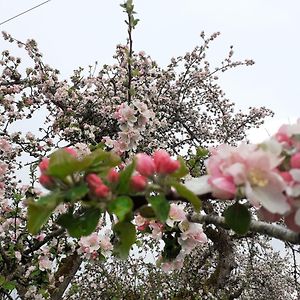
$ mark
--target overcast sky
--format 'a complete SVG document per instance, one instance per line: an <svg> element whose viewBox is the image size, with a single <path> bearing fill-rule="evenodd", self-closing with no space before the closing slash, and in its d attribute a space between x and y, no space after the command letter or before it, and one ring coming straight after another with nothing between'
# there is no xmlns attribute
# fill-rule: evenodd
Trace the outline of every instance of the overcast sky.
<svg viewBox="0 0 300 300"><path fill-rule="evenodd" d="M283 1L271 0L211 0L207 1L195 0L135 0L136 10L141 21L134 33L134 47L136 51L143 50L164 67L171 57L185 53L201 42L199 35L202 30L209 34L219 30L222 34L210 49L210 62L217 65L226 55L230 45L234 45L236 59L252 58L257 63L253 66L234 69L222 75L220 84L230 99L237 103L237 107L244 109L250 106L267 106L275 112L275 119L266 126L270 132L281 122L288 122L300 116L300 87L298 71L300 67L300 34L300 2L296 0ZM123 22L125 16L119 6L120 0L53 0L52 1L18 18L0 26L0 30L4 30L21 40L32 38L36 39L47 63L61 70L62 74L66 77L78 66L88 66L97 60L100 64L111 63L115 45L126 41L126 28ZM35 0L0 0L0 22L42 2ZM8 48L8 44L0 39L0 50ZM266 131L263 129L260 136L267 137Z"/></svg>

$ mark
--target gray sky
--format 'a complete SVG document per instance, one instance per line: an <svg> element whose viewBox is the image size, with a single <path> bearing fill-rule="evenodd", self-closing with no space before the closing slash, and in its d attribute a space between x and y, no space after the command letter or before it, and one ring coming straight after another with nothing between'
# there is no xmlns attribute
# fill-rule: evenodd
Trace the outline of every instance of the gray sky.
<svg viewBox="0 0 300 300"><path fill-rule="evenodd" d="M277 118L266 126L270 132L281 122L287 122L300 116L300 88L298 72L300 68L300 37L299 33L300 23L300 2L296 0L281 1L273 0L212 0L208 1L194 0L134 0L140 21L134 34L134 47L136 51L143 50L164 67L171 57L185 53L201 42L199 36L202 29L208 34L220 30L222 34L211 47L209 56L212 64L218 64L227 54L230 45L234 45L236 59L252 58L257 62L253 67L234 69L223 74L220 83L229 98L237 103L238 108L263 105L273 109ZM100 64L111 63L116 43L124 43L126 39L126 28L123 22L125 16L119 6L120 0L53 0L43 6L1 26L0 30L4 30L21 40L32 38L36 39L47 63L61 70L64 77L68 75L79 66L87 66L97 60ZM0 22L42 2L42 0L0 0ZM8 44L0 39L0 50L8 48ZM267 137L265 130L261 130L262 136Z"/></svg>

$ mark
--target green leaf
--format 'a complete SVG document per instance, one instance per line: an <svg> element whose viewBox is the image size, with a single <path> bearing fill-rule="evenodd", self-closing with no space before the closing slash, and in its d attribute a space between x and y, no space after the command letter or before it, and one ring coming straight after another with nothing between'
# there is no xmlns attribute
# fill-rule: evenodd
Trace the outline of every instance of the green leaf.
<svg viewBox="0 0 300 300"><path fill-rule="evenodd" d="M131 246L135 243L136 239L136 233L135 226L131 223L126 221L124 222L118 222L118 223L114 225L113 229L118 238L118 242L115 246L114 249L116 254L122 259L126 259L128 256Z"/></svg>
<svg viewBox="0 0 300 300"><path fill-rule="evenodd" d="M114 214L118 217L119 221L121 221L125 220L126 216L132 212L133 206L133 202L131 198L129 197L124 196L120 196L111 202L108 206L108 208L109 212Z"/></svg>
<svg viewBox="0 0 300 300"><path fill-rule="evenodd" d="M50 155L50 159L49 166L47 170L47 175L53 176L62 179L80 169L78 166L79 161L73 156L69 153L63 149L59 149L52 154Z"/></svg>
<svg viewBox="0 0 300 300"><path fill-rule="evenodd" d="M101 149L97 149L90 154L86 156L82 159L78 159L73 156L69 153L63 149L59 149L53 153L50 157L49 167L47 171L48 175L63 179L68 176L76 172L80 172L85 170L89 168L90 169L98 174L99 168L104 168L108 168L116 166L120 163L120 158L112 152L107 152Z"/></svg>
<svg viewBox="0 0 300 300"><path fill-rule="evenodd" d="M9 291L11 291L15 289L16 285L16 283L14 282L5 282L2 286L3 288Z"/></svg>
<svg viewBox="0 0 300 300"><path fill-rule="evenodd" d="M140 207L139 212L142 217L152 219L153 217L154 219L156 215L152 207L147 205L143 205L145 206Z"/></svg>
<svg viewBox="0 0 300 300"><path fill-rule="evenodd" d="M174 181L172 181L171 184L176 190L179 195L184 198L188 200L193 206L196 212L199 212L201 208L201 201L198 197L197 195L196 195L182 184L178 182Z"/></svg>
<svg viewBox="0 0 300 300"><path fill-rule="evenodd" d="M187 175L188 173L189 175L189 169L187 167L183 158L179 156L177 159L180 163L180 166L178 170L169 176L176 178L181 178Z"/></svg>
<svg viewBox="0 0 300 300"><path fill-rule="evenodd" d="M196 155L198 158L202 158L207 156L209 154L209 150L206 149L201 147L198 147L196 150Z"/></svg>
<svg viewBox="0 0 300 300"><path fill-rule="evenodd" d="M154 211L156 215L160 221L165 222L169 215L170 207L170 205L164 195L156 195L154 196L149 196L147 199Z"/></svg>
<svg viewBox="0 0 300 300"><path fill-rule="evenodd" d="M4 276L0 275L0 286L2 286L4 284L6 280Z"/></svg>
<svg viewBox="0 0 300 300"><path fill-rule="evenodd" d="M85 183L79 184L81 185L71 187L69 190L64 193L64 198L69 201L74 202L83 198L89 191L89 190L86 184Z"/></svg>
<svg viewBox="0 0 300 300"><path fill-rule="evenodd" d="M246 234L249 229L250 224L251 220L251 215L246 206L237 202L237 203L234 204L228 207L224 212L225 221L228 226L237 233L240 234Z"/></svg>
<svg viewBox="0 0 300 300"><path fill-rule="evenodd" d="M134 161L126 167L121 173L120 171L120 176L119 183L117 187L117 192L120 194L127 194L129 190L131 177L135 169L135 161Z"/></svg>
<svg viewBox="0 0 300 300"><path fill-rule="evenodd" d="M28 230L31 234L37 234L41 228L47 221L51 214L55 209L63 200L63 198L62 193L58 192L54 192L42 197L41 197L36 201L30 201L28 205L28 220L27 224Z"/></svg>
<svg viewBox="0 0 300 300"><path fill-rule="evenodd" d="M100 208L89 207L87 208L82 208L80 212L73 213L69 211L68 213L62 215L58 218L57 223L67 229L69 235L75 238L79 238L82 236L87 236L94 232L98 223L101 213Z"/></svg>

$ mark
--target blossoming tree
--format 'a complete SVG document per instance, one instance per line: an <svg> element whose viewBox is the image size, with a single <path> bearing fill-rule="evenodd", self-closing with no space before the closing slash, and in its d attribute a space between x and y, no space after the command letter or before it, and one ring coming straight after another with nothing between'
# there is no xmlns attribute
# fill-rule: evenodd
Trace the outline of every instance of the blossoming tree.
<svg viewBox="0 0 300 300"><path fill-rule="evenodd" d="M159 263L164 271L183 268L185 257L209 241L213 243L219 254L206 288L207 294L216 293L229 279L235 264L235 254L232 240L234 236L253 238L252 234L260 233L299 245L300 214L298 209L299 185L299 144L300 124L283 126L275 137L259 145L240 144L245 138L247 129L261 125L265 117L273 114L266 108L250 108L248 113L234 112L234 104L224 97L224 93L217 83L218 74L236 66L253 64L252 60L232 61L232 49L221 65L212 70L205 57L210 44L219 34L207 37L202 33L203 45L181 57L173 58L166 68L160 68L145 52L133 53L132 31L138 23L131 0L122 5L127 16L128 40L126 46L117 46L114 66L104 65L96 75L92 68L86 77L82 68L77 69L69 80L59 80L59 71L45 64L34 39L24 43L15 39L7 33L3 33L5 39L24 48L34 64L21 72L21 59L10 55L9 51L2 51L0 87L0 198L1 202L0 219L0 292L3 297L26 299L60 299L84 261L100 261L112 255L125 259L136 240L136 231L164 241ZM45 122L35 134L16 130L17 125L28 120L38 123L42 113L46 115ZM276 222L283 219L288 228L257 221L257 215L267 221ZM29 174L26 186L20 178L20 170ZM215 147L222 143L227 143L208 152L205 147Z"/></svg>

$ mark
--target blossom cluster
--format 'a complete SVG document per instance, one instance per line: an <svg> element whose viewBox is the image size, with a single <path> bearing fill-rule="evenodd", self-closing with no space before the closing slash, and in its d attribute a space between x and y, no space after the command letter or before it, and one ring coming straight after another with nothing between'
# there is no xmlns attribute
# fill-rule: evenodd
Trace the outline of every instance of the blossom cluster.
<svg viewBox="0 0 300 300"><path fill-rule="evenodd" d="M155 119L155 115L152 109L148 109L146 104L138 100L134 100L130 105L124 102L118 106L114 116L118 121L120 130L121 130L118 134L118 138L114 140L107 136L103 138L107 146L111 147L116 153L121 154L126 151L132 150L136 150L138 145L142 138L143 134L147 128L152 126Z"/></svg>
<svg viewBox="0 0 300 300"><path fill-rule="evenodd" d="M300 193L300 119L297 124L289 125L283 125L274 136L260 144L256 145L252 144L242 144L237 147L233 147L225 144L211 150L211 157L206 161L207 175L201 177L197 182L197 187L191 180L190 186L195 192L200 194L211 193L215 197L221 199L240 199L244 198L248 199L251 204L258 209L258 213L263 219L271 221L276 221L283 217L287 226L294 231L300 232L300 208L299 210Z"/></svg>
<svg viewBox="0 0 300 300"><path fill-rule="evenodd" d="M191 253L194 248L207 242L207 238L204 232L201 224L193 223L189 222L186 216L185 205L172 203L170 207L169 216L164 225L158 221L147 219L138 214L135 218L135 222L139 231L151 234L152 238L157 240L162 239L167 234L170 238L170 234L175 239L174 243L174 247L178 247L176 256L171 259L162 255L158 260L158 264L160 264L163 271L168 272L174 270L181 269L183 265L185 256Z"/></svg>

